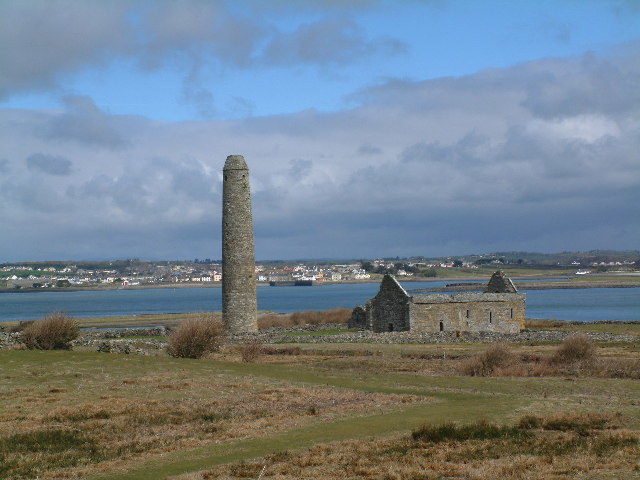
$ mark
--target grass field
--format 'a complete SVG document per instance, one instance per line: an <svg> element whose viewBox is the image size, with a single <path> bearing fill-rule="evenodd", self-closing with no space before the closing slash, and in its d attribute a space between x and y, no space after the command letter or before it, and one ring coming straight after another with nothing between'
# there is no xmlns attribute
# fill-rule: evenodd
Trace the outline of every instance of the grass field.
<svg viewBox="0 0 640 480"><path fill-rule="evenodd" d="M352 332L357 332L357 329L339 328L329 328L325 329L310 331L289 331L284 333L285 335L290 336L320 336L335 335L343 333Z"/></svg>
<svg viewBox="0 0 640 480"><path fill-rule="evenodd" d="M201 315L200 313L181 313L179 314L150 314L119 316L76 318L81 328L134 327L174 326L177 326L181 321ZM14 321L10 322L2 322L2 326L11 327L17 325L19 322ZM214 315L222 316L220 312L214 312Z"/></svg>
<svg viewBox="0 0 640 480"><path fill-rule="evenodd" d="M640 381L626 378L598 378L579 372L543 377L517 376L470 377L461 375L455 366L488 347L480 344L380 345L354 344L275 345L255 363L243 363L232 348L203 360L174 359L166 356L119 355L85 352L0 351L0 478L160 479L178 475L181 480L213 478L257 478L264 467L264 478L572 478L578 467L589 470L598 461L600 478L635 478L638 452L635 440L640 429ZM444 443L440 449L432 443L415 443L408 434L422 425L453 421L465 426L482 418L500 425L514 425L526 414L549 418L561 415L604 415L615 424L594 432L537 430L525 439L475 439ZM637 342L598 347L598 356L638 363L640 354ZM551 354L556 345L511 345L514 354L529 358ZM561 449L549 464L549 451L535 445L551 445ZM504 477L509 465L521 465ZM527 465L528 476L519 476Z"/></svg>
<svg viewBox="0 0 640 480"><path fill-rule="evenodd" d="M640 323L629 323L615 322L609 323L591 322L587 322L579 324L573 324L568 322L549 320L528 320L526 322L526 327L532 329L555 330L564 331L581 332L585 333L589 332L618 334L635 335L640 335Z"/></svg>

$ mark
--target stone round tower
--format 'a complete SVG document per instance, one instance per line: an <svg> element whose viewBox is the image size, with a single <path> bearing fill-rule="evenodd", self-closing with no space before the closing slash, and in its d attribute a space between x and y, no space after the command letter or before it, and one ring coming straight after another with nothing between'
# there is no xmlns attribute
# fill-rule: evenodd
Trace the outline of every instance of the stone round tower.
<svg viewBox="0 0 640 480"><path fill-rule="evenodd" d="M232 155L227 157L223 171L222 251L222 283L223 321L231 333L243 333L257 331L257 307L253 227L248 167L242 155Z"/></svg>

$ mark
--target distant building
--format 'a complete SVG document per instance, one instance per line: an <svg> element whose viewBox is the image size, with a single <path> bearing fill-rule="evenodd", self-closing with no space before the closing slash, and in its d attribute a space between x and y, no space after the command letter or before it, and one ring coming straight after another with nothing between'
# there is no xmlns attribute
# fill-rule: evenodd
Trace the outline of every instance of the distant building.
<svg viewBox="0 0 640 480"><path fill-rule="evenodd" d="M272 273L274 274L269 274L268 279L269 282L283 282L292 281L293 277L289 274L278 274Z"/></svg>

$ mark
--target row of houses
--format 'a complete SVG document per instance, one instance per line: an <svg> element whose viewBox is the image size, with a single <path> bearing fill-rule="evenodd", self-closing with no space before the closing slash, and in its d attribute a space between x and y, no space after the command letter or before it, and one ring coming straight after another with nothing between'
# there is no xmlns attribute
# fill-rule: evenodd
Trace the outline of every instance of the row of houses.
<svg viewBox="0 0 640 480"><path fill-rule="evenodd" d="M103 284L116 284L126 286L145 284L188 283L217 283L222 281L222 268L220 264L203 264L195 263L171 264L150 262L127 271L100 269L89 269L72 266L57 269L52 267L42 268L32 268L24 266L2 266L0 270L5 272L6 287L33 288L46 288L50 286L87 286ZM255 271L257 281L262 283L284 281L311 281L319 283L370 279L371 275L361 267L359 263L316 266L315 265L294 264L275 267L267 265L256 264Z"/></svg>

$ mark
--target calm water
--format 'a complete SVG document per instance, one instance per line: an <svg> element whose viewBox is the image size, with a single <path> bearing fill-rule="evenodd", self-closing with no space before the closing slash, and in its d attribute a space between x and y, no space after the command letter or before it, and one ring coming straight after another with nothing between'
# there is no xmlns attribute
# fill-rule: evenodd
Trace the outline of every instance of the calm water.
<svg viewBox="0 0 640 480"><path fill-rule="evenodd" d="M80 317L127 315L151 313L174 313L221 310L221 288L183 288L178 289L115 290L101 291L8 293L0 294L0 321L34 319L52 311L64 311L72 315ZM555 290L527 291L527 317L590 321L603 320L640 320L640 288ZM378 291L378 283L363 284L341 284L310 287L258 287L258 303L260 309L286 313L303 310L321 310L339 307L352 307L363 303ZM411 282L404 285L408 289L430 288L442 286L447 282Z"/></svg>

